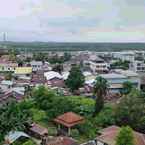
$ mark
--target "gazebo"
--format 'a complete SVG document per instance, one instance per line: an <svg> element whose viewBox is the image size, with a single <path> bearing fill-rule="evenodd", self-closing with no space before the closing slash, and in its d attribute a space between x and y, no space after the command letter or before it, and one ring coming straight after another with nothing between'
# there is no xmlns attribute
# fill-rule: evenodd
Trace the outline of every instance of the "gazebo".
<svg viewBox="0 0 145 145"><path fill-rule="evenodd" d="M64 114L59 116L58 117L54 119L54 122L58 124L58 128L60 129L60 125L62 125L68 129L68 135L72 134L71 133L71 128L75 126L76 125L80 124L84 122L84 118L72 112L68 112Z"/></svg>

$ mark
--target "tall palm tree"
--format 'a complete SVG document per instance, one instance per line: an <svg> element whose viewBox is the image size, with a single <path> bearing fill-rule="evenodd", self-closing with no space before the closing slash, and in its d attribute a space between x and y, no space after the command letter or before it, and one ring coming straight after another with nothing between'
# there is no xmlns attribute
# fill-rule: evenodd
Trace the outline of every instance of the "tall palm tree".
<svg viewBox="0 0 145 145"><path fill-rule="evenodd" d="M108 85L107 80L99 76L99 77L96 78L96 81L94 87L94 94L96 97L95 108L93 116L95 117L102 109L104 106L104 97L106 96L108 89Z"/></svg>

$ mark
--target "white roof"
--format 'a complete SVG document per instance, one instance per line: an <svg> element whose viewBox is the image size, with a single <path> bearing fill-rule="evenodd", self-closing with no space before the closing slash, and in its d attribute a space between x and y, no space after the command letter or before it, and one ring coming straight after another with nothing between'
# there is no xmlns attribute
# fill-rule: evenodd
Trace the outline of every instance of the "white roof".
<svg viewBox="0 0 145 145"><path fill-rule="evenodd" d="M116 69L115 72L122 74L128 77L132 77L136 76L137 78L138 74L136 72L129 70Z"/></svg>
<svg viewBox="0 0 145 145"><path fill-rule="evenodd" d="M71 72L64 72L63 71L62 76L65 81L68 77L70 73Z"/></svg>
<svg viewBox="0 0 145 145"><path fill-rule="evenodd" d="M106 79L123 79L128 78L126 76L121 74L115 73L109 73L107 74L100 74L100 76Z"/></svg>
<svg viewBox="0 0 145 145"><path fill-rule="evenodd" d="M95 82L95 79L93 79L85 81L85 84L91 85L92 84Z"/></svg>
<svg viewBox="0 0 145 145"><path fill-rule="evenodd" d="M52 71L48 71L50 72L45 72L44 75L45 76L47 80L52 80L50 79L57 78L62 79L63 78L58 72Z"/></svg>
<svg viewBox="0 0 145 145"><path fill-rule="evenodd" d="M83 75L86 77L92 75L92 73L90 72L86 71L82 73L84 74Z"/></svg>
<svg viewBox="0 0 145 145"><path fill-rule="evenodd" d="M31 61L30 64L33 65L43 65L42 61Z"/></svg>
<svg viewBox="0 0 145 145"><path fill-rule="evenodd" d="M26 133L18 131L13 131L9 132L9 133L6 137L5 135L5 140L9 141L11 144L21 137L31 138L26 134Z"/></svg>
<svg viewBox="0 0 145 145"><path fill-rule="evenodd" d="M13 81L5 80L4 80L0 83L3 85L11 85L9 86L13 85Z"/></svg>

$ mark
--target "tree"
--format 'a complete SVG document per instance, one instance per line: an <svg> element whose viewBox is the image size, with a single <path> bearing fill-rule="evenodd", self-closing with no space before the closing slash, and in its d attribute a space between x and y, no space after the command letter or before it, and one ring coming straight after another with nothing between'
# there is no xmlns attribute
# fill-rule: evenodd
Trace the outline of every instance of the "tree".
<svg viewBox="0 0 145 145"><path fill-rule="evenodd" d="M61 64L56 64L53 68L52 70L57 72L61 74L61 73L63 70L63 65Z"/></svg>
<svg viewBox="0 0 145 145"><path fill-rule="evenodd" d="M96 97L95 110L93 115L94 117L101 111L104 106L104 97L106 96L108 88L108 85L107 80L99 76L99 77L96 78L96 82L94 86L94 93Z"/></svg>
<svg viewBox="0 0 145 145"><path fill-rule="evenodd" d="M47 87L43 86L39 86L39 87L33 90L32 95L34 99L36 105L39 109L46 110L52 107L53 104L52 103L53 99L57 96L56 95L53 91L48 89Z"/></svg>
<svg viewBox="0 0 145 145"><path fill-rule="evenodd" d="M111 65L111 69L122 69L127 70L129 67L130 62L129 61L125 61L119 60L117 61L112 64Z"/></svg>
<svg viewBox="0 0 145 145"><path fill-rule="evenodd" d="M16 55L17 53L15 49L11 49L7 52L9 53L9 57L10 61L14 61L12 62L16 61Z"/></svg>
<svg viewBox="0 0 145 145"><path fill-rule="evenodd" d="M42 61L43 62L47 59L47 55L45 53L39 52L41 53L34 53L33 56L34 60L38 61Z"/></svg>
<svg viewBox="0 0 145 145"><path fill-rule="evenodd" d="M136 145L134 143L134 139L133 130L128 126L124 127L122 127L116 139L116 145Z"/></svg>
<svg viewBox="0 0 145 145"><path fill-rule="evenodd" d="M12 76L13 77L11 72L9 72L5 74L5 80L12 80Z"/></svg>
<svg viewBox="0 0 145 145"><path fill-rule="evenodd" d="M70 73L67 80L66 79L66 84L68 87L68 89L69 87L71 91L74 92L74 91L80 89L78 88L82 87L85 81L85 78L81 71L79 66L73 66L71 69Z"/></svg>
<svg viewBox="0 0 145 145"><path fill-rule="evenodd" d="M34 90L33 93L34 98L36 106L40 109L44 110L45 111L46 111L48 118L48 119L52 119L56 117L56 116L64 113L67 112L73 111L74 107L74 104L65 97L57 95L54 91L50 90L44 86L40 86L40 87Z"/></svg>
<svg viewBox="0 0 145 145"><path fill-rule="evenodd" d="M31 114L29 110L29 103L28 103L25 101L17 104L16 102L12 102L7 104L0 107L0 115L1 113L0 118L0 142L1 142L6 134L11 131L20 130L24 130L25 128L25 124L30 121L31 121Z"/></svg>
<svg viewBox="0 0 145 145"><path fill-rule="evenodd" d="M128 125L132 127L134 129L141 132L145 133L145 103L145 99L143 93L136 89L133 89L130 94L129 94L122 98L119 104L118 104L116 109L115 112L116 123L119 125Z"/></svg>
<svg viewBox="0 0 145 145"><path fill-rule="evenodd" d="M67 61L69 61L71 58L71 54L67 52L65 52L64 55L63 60L64 58L64 62Z"/></svg>
<svg viewBox="0 0 145 145"><path fill-rule="evenodd" d="M133 88L133 84L131 82L127 81L123 83L123 88L121 92L121 94L126 95L130 93Z"/></svg>

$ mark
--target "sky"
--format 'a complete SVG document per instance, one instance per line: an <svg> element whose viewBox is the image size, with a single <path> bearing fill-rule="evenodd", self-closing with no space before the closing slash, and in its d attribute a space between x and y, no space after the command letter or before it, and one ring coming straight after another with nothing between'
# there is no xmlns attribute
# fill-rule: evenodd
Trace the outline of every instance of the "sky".
<svg viewBox="0 0 145 145"><path fill-rule="evenodd" d="M3 33L6 33L8 41L47 41L70 42L145 42L145 0L0 0L0 40L4 39L3 38Z"/></svg>

